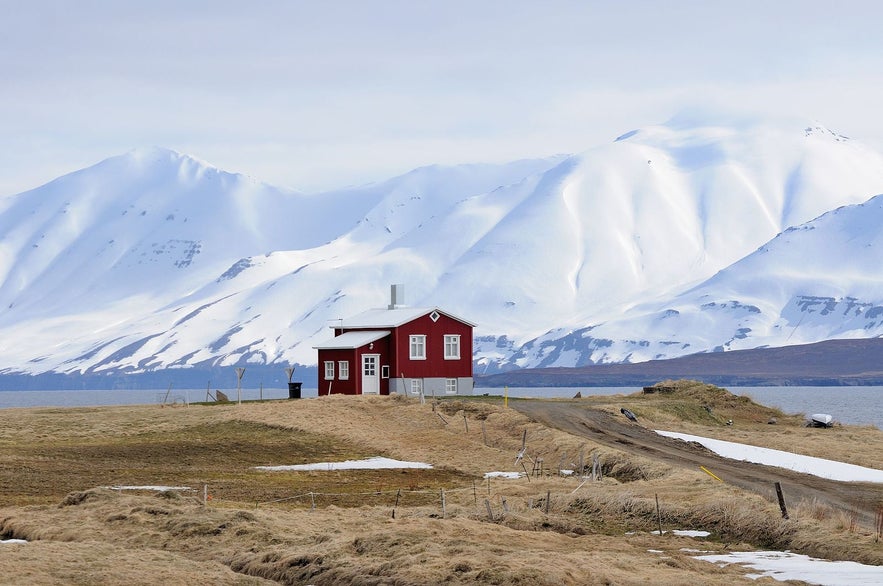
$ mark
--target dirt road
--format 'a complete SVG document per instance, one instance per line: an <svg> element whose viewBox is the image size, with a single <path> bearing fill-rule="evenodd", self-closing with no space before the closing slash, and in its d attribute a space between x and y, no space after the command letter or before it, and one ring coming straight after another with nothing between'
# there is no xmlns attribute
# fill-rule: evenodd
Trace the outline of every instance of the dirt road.
<svg viewBox="0 0 883 586"><path fill-rule="evenodd" d="M539 423L624 451L663 461L672 465L694 469L704 465L725 482L758 493L776 503L775 482L781 483L786 502L793 505L803 500L816 500L841 510L856 511L862 525L873 526L876 510L883 506L883 485L871 483L852 483L840 482L778 468L723 458L698 445L658 435L654 431L602 411L585 406L576 401L518 400L509 402L511 406Z"/></svg>

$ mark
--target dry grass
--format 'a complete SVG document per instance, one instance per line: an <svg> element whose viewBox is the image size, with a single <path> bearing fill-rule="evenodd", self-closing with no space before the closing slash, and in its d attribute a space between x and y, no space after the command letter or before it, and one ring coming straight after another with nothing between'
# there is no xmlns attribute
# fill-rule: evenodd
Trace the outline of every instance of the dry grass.
<svg viewBox="0 0 883 586"><path fill-rule="evenodd" d="M0 488L6 508L0 509L0 537L29 539L31 544L2 546L0 576L25 576L35 584L261 583L262 579L284 584L467 584L730 584L743 572L738 567L721 568L693 560L683 547L717 551L755 547L788 548L827 557L883 564L883 554L870 531L850 525L848 515L816 505L793 506L792 521L782 521L773 502L711 480L703 474L628 455L536 423L490 400L445 401L435 406L400 397L331 397L317 399L189 408L115 407L92 409L20 409L0 411ZM433 463L435 470L259 473L253 466L343 459L378 455ZM205 507L196 496L122 493L94 487L118 484L163 484L201 487L206 482L215 498ZM527 430L527 470L542 457L545 471L540 477L485 481L482 474L494 470L511 470ZM670 426L712 426L707 422L681 421L672 407L653 407L651 398L627 397L644 418L669 418ZM580 455L588 468L596 453L604 466L605 480L586 483L556 474L559 468L576 469ZM655 497L659 495L664 529L703 529L713 532L709 541L648 534L656 527ZM776 437L789 427L764 425L757 428ZM393 518L394 494L401 488L401 496ZM310 497L289 498L317 492L315 511ZM443 519L440 490L447 491Z"/></svg>

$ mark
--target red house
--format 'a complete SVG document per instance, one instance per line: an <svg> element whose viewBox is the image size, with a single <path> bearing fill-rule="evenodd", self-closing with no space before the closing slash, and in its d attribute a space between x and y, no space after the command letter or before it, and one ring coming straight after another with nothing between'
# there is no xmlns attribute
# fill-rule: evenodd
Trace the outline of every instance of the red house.
<svg viewBox="0 0 883 586"><path fill-rule="evenodd" d="M373 309L333 325L335 337L314 347L318 350L319 395L338 394L388 394L392 392L415 395L471 395L473 391L472 350L474 325L437 307L414 308L397 305L403 287L395 284L392 288L392 301L387 309Z"/></svg>

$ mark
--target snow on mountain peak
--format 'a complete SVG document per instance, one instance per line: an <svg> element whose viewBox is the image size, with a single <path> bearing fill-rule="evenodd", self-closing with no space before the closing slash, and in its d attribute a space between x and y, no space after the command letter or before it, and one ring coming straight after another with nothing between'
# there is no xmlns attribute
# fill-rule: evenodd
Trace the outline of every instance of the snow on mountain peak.
<svg viewBox="0 0 883 586"><path fill-rule="evenodd" d="M0 214L0 350L8 369L23 371L109 369L136 370L174 366L284 362L315 363L313 344L326 336L329 323L383 303L389 283L407 283L412 304L441 306L478 323L476 357L487 369L637 360L824 336L836 331L855 335L856 329L809 317L794 331L796 320L819 305L811 299L852 295L867 310L880 300L877 280L866 275L881 253L874 235L870 207L856 213L852 207L883 191L883 155L813 123L778 125L693 111L662 124L626 132L615 141L575 155L497 165L429 166L376 184L306 195L254 182L166 148L137 149L15 197Z"/></svg>

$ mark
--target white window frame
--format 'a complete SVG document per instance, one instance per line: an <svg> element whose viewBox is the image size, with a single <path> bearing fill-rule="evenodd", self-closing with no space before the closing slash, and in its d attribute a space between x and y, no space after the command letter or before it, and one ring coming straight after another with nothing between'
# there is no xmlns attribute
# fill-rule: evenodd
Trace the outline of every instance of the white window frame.
<svg viewBox="0 0 883 586"><path fill-rule="evenodd" d="M411 360L427 360L426 339L426 335L420 334L413 334L409 336L409 356Z"/></svg>
<svg viewBox="0 0 883 586"><path fill-rule="evenodd" d="M382 365L381 368L381 378L384 379L389 379L390 377L390 366L388 365Z"/></svg>
<svg viewBox="0 0 883 586"><path fill-rule="evenodd" d="M349 362L346 360L339 360L338 363L338 376L339 380L349 380Z"/></svg>
<svg viewBox="0 0 883 586"><path fill-rule="evenodd" d="M454 378L447 378L445 381L445 390L446 394L454 394L454 395L458 394L458 379Z"/></svg>
<svg viewBox="0 0 883 586"><path fill-rule="evenodd" d="M423 380L415 378L410 380L410 390L411 394L415 394L418 395L422 392L423 388Z"/></svg>
<svg viewBox="0 0 883 586"><path fill-rule="evenodd" d="M335 362L332 360L324 361L324 380L334 380L335 376Z"/></svg>
<svg viewBox="0 0 883 586"><path fill-rule="evenodd" d="M460 340L461 336L458 334L446 334L444 337L444 360L459 360L461 357L460 346Z"/></svg>

